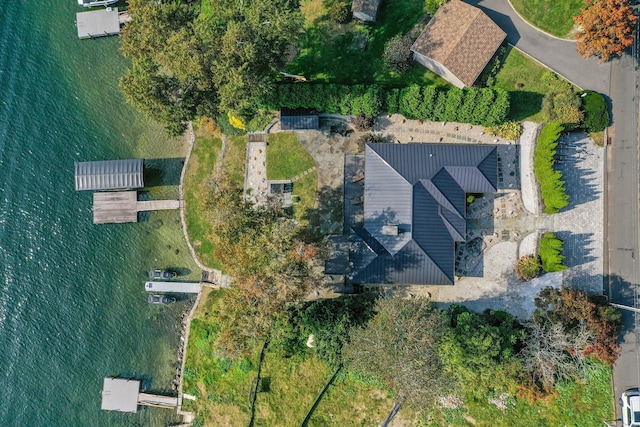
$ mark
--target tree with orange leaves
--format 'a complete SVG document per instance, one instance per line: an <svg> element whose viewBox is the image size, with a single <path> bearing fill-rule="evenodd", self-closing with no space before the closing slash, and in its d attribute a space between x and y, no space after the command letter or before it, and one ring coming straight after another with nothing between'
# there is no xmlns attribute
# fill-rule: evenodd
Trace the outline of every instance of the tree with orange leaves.
<svg viewBox="0 0 640 427"><path fill-rule="evenodd" d="M586 58L593 56L599 57L601 63L606 61L613 55L621 55L627 47L633 45L635 25L638 18L633 12L628 0L585 0L587 7L581 9L581 14L573 18L579 27L576 34L577 52Z"/></svg>

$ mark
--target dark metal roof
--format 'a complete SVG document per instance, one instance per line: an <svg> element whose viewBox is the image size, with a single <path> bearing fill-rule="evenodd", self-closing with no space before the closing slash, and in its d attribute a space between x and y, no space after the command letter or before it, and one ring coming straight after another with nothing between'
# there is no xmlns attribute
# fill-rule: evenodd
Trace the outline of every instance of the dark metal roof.
<svg viewBox="0 0 640 427"><path fill-rule="evenodd" d="M364 226L351 234L353 243L350 257L353 267L350 279L351 283L450 284L454 283L455 253L455 241L464 241L466 234L466 192L495 192L497 188L497 147L488 145L444 144L368 144L365 151L365 177ZM399 231L397 235L385 233L383 226L396 225Z"/></svg>
<svg viewBox="0 0 640 427"><path fill-rule="evenodd" d="M303 109L295 109L281 108L281 130L294 130L317 129L319 128L319 118L315 110Z"/></svg>
<svg viewBox="0 0 640 427"><path fill-rule="evenodd" d="M126 160L118 160L87 162L75 162L75 189L79 191L82 190L110 190L133 189L144 187L144 159L128 159Z"/></svg>

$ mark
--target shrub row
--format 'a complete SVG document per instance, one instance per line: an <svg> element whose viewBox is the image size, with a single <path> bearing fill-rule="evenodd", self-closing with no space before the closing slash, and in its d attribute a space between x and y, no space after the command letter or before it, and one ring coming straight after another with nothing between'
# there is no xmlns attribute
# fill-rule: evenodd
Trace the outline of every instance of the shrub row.
<svg viewBox="0 0 640 427"><path fill-rule="evenodd" d="M549 214L556 213L561 209L568 205L569 196L566 194L565 183L562 179L562 173L554 168L557 140L563 129L562 123L553 122L546 125L542 130L538 138L534 156L534 171L540 185L541 194L545 207L544 211Z"/></svg>
<svg viewBox="0 0 640 427"><path fill-rule="evenodd" d="M540 247L539 251L543 270L547 272L557 272L565 270L567 266L563 264L564 255L562 255L563 245L563 241L559 239L552 233L545 233L540 242Z"/></svg>
<svg viewBox="0 0 640 427"><path fill-rule="evenodd" d="M267 109L276 110L283 107L290 108L309 108L322 112L349 115L363 114L369 116L376 116L383 112L385 95L384 90L378 85L356 85L285 83L276 85L275 90L270 93L264 101Z"/></svg>
<svg viewBox="0 0 640 427"><path fill-rule="evenodd" d="M413 85L400 89L386 89L376 85L302 84L279 84L264 100L264 107L268 109L289 108L312 108L322 112L355 115L361 114L375 116L385 111L391 114L400 113L409 119L417 119L435 121L450 121L491 126L497 125L505 121L510 109L509 93L501 89L453 88L448 90L438 89L433 86L424 87Z"/></svg>
<svg viewBox="0 0 640 427"><path fill-rule="evenodd" d="M399 100L399 112L408 119L421 119L435 121L447 121L476 124L481 124L485 126L493 126L504 122L509 112L510 105L508 92L501 89L477 88L466 88L462 89L454 88L444 91L431 86L423 87L412 85L401 90Z"/></svg>

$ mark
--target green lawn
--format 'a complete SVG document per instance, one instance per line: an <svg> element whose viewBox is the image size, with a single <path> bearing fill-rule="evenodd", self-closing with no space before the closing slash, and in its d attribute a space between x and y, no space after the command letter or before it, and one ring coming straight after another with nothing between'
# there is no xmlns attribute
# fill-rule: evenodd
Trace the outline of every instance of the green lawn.
<svg viewBox="0 0 640 427"><path fill-rule="evenodd" d="M221 267L215 261L212 256L213 246L211 242L207 237L210 227L205 215L202 201L207 191L212 191L212 185L215 179L215 167L221 148L221 140L199 128L196 132L196 141L192 151L185 175L184 185L185 213L188 234L199 260L207 266L215 268Z"/></svg>
<svg viewBox="0 0 640 427"><path fill-rule="evenodd" d="M586 7L584 0L511 0L511 3L515 10L527 21L531 24L557 37L574 39L574 22L572 17L578 15L582 7Z"/></svg>
<svg viewBox="0 0 640 427"><path fill-rule="evenodd" d="M247 137L245 136L227 136L227 141L226 148L222 164L222 173L229 178L232 185L238 188L243 188L244 185L246 157Z"/></svg>
<svg viewBox="0 0 640 427"><path fill-rule="evenodd" d="M232 362L220 354L214 347L218 331L214 306L224 291L214 290L202 298L191 327L184 378L184 392L197 396L197 401L184 400L185 410L193 410L203 426L241 426L249 423L251 409L248 394L252 381L256 378L260 351L259 347L248 357ZM311 408L316 398L336 369L310 355L284 358L267 349L261 372L262 382L256 401L255 426L287 426L300 425ZM363 382L350 375L342 373L329 388L310 418L309 426L324 426L333 425L346 426L377 425L382 422L393 405L393 398L373 384ZM405 420L405 425L416 425L416 414L408 408L403 408L397 416L398 420Z"/></svg>
<svg viewBox="0 0 640 427"><path fill-rule="evenodd" d="M269 134L266 154L267 160L267 179L278 180L291 179L315 166L315 161L292 132ZM315 204L317 185L317 172L313 171L293 183L293 195L300 196L300 201L294 205L294 215L301 223L306 224L310 213Z"/></svg>
<svg viewBox="0 0 640 427"><path fill-rule="evenodd" d="M541 113L541 106L543 97L548 90L547 86L541 82L541 76L547 69L526 55L514 48L510 47L505 61L495 80L495 86L506 90L510 92L511 100L511 106L509 119L517 121L527 120L542 121Z"/></svg>
<svg viewBox="0 0 640 427"><path fill-rule="evenodd" d="M301 9L306 19L305 34L300 38L298 55L293 63L289 65L287 71L302 75L313 81L322 81L345 84L366 84L377 83L401 86L413 83L424 85L435 84L446 87L448 83L423 67L417 64L405 74L394 73L387 70L381 60L385 42L394 35L406 33L425 16L424 0L404 0L400 2L383 2L379 11L377 22L370 26L355 23L337 24L328 19L322 0L303 0Z"/></svg>

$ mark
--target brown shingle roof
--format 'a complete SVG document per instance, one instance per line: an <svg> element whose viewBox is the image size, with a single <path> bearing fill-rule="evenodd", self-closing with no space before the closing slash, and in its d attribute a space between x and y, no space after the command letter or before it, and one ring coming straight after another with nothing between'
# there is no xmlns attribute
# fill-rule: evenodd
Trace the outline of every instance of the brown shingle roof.
<svg viewBox="0 0 640 427"><path fill-rule="evenodd" d="M507 35L485 14L479 9L458 0L451 0L443 5L436 13L413 45L411 50L436 61L443 65L463 82L467 87L472 85Z"/></svg>
<svg viewBox="0 0 640 427"><path fill-rule="evenodd" d="M377 13L381 0L354 0L352 4L352 9L351 7L352 12L362 12L371 17L375 20Z"/></svg>

